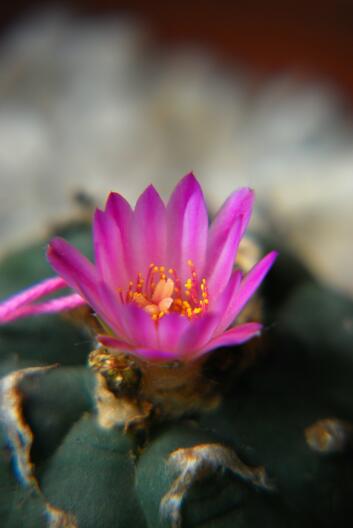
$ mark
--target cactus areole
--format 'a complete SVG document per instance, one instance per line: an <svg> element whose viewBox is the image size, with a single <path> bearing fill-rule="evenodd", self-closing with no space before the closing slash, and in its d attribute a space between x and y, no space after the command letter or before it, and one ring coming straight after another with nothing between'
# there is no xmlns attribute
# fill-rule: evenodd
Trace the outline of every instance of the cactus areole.
<svg viewBox="0 0 353 528"><path fill-rule="evenodd" d="M55 238L50 242L47 253L48 260L58 277L50 278L0 304L0 322L6 323L19 318L36 314L67 311L86 305L94 317L94 336L99 347L90 355L89 364L98 374L97 398L102 424L108 426L116 422L127 424L137 416L149 416L158 403L166 414L212 404L214 397L200 375L200 366L209 352L217 348L242 344L260 333L262 325L258 322L236 323L240 313L261 283L277 256L275 251L269 253L246 273L234 266L240 242L249 223L254 197L253 191L247 187L237 190L227 199L210 226L202 189L193 174L188 174L178 183L166 205L152 185L142 193L133 209L121 195L114 193L109 194L104 210L96 209L93 220L94 264L62 238ZM68 295L43 301L46 295L68 287L74 291Z"/></svg>

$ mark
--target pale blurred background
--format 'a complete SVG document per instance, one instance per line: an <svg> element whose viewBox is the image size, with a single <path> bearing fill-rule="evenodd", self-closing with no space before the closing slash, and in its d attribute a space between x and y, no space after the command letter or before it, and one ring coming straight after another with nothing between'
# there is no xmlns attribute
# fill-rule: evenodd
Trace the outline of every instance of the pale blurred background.
<svg viewBox="0 0 353 528"><path fill-rule="evenodd" d="M353 296L353 129L352 112L353 90L353 3L349 1L278 2L274 0L236 3L203 1L165 5L161 2L99 0L83 2L60 2L60 9L49 2L16 2L0 9L0 237L1 253L37 236L51 223L75 212L74 195L82 191L101 204L110 190L119 191L134 202L145 186L153 182L166 199L180 177L192 169L203 185L211 210L215 211L233 189L244 185L254 187L258 197L252 228L282 235L319 278Z"/></svg>

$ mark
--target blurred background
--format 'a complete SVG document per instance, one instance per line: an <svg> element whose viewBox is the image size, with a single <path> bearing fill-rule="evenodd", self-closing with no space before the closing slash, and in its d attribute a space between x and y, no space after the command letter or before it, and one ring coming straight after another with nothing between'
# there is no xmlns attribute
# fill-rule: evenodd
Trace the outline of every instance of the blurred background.
<svg viewBox="0 0 353 528"><path fill-rule="evenodd" d="M346 293L353 295L353 246L352 242L353 208L353 2L349 0L244 1L234 2L205 0L184 2L96 0L59 2L16 0L0 4L0 242L3 252L39 235L47 225L75 212L75 197L91 197L101 205L110 189L120 192L134 202L144 187L153 182L166 199L179 178L192 169L203 185L211 210L215 212L231 190L244 185L255 188L257 195L256 213L252 223L253 230L273 232L285 239L317 276Z"/></svg>

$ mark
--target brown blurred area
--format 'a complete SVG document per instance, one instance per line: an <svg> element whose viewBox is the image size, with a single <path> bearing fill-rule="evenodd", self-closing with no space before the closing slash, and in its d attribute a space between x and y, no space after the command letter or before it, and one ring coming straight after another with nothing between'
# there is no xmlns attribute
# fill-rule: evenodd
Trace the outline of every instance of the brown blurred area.
<svg viewBox="0 0 353 528"><path fill-rule="evenodd" d="M104 15L112 13L132 15L140 17L147 26L158 43L164 46L185 45L191 44L205 48L228 65L246 66L256 71L261 77L280 72L289 68L304 77L309 76L320 77L333 83L353 101L353 0L318 0L304 1L256 0L248 1L204 0L172 2L137 0L126 1L114 0L66 0L56 3L45 0L15 0L10 3L2 1L0 9L0 26L2 31L19 18L24 16L35 8L47 7L52 5L67 6L82 14L90 16Z"/></svg>

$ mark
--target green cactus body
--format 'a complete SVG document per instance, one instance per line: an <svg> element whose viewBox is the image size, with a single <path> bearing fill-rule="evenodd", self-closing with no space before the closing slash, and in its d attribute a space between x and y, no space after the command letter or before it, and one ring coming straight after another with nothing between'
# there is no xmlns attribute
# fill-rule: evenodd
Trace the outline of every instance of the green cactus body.
<svg viewBox="0 0 353 528"><path fill-rule="evenodd" d="M352 302L319 285L288 256L273 272L264 294L267 319L275 324L263 337L261 345L268 351L238 376L240 362L235 361L233 370L226 367L231 353L237 359L246 356L248 348L215 352L201 369L212 391L202 393L205 405L190 407L185 415L170 407L167 416L160 396L154 400L144 370L128 364L110 386L111 375L104 358L90 357L96 368L90 370L85 364L93 347L89 333L67 319L53 316L17 322L0 329L2 391L0 447L0 525L4 528L68 527L73 528L153 528L173 526L210 528L317 527L349 526L353 515L353 456L352 441L353 405ZM4 258L0 271L0 287L2 296L46 275L41 243ZM112 398L136 405L135 393L146 395L137 402L142 418L130 424L102 422L97 401L97 372ZM87 230L85 223L65 227L65 237L89 252ZM288 266L288 274L283 273L283 266Z"/></svg>

